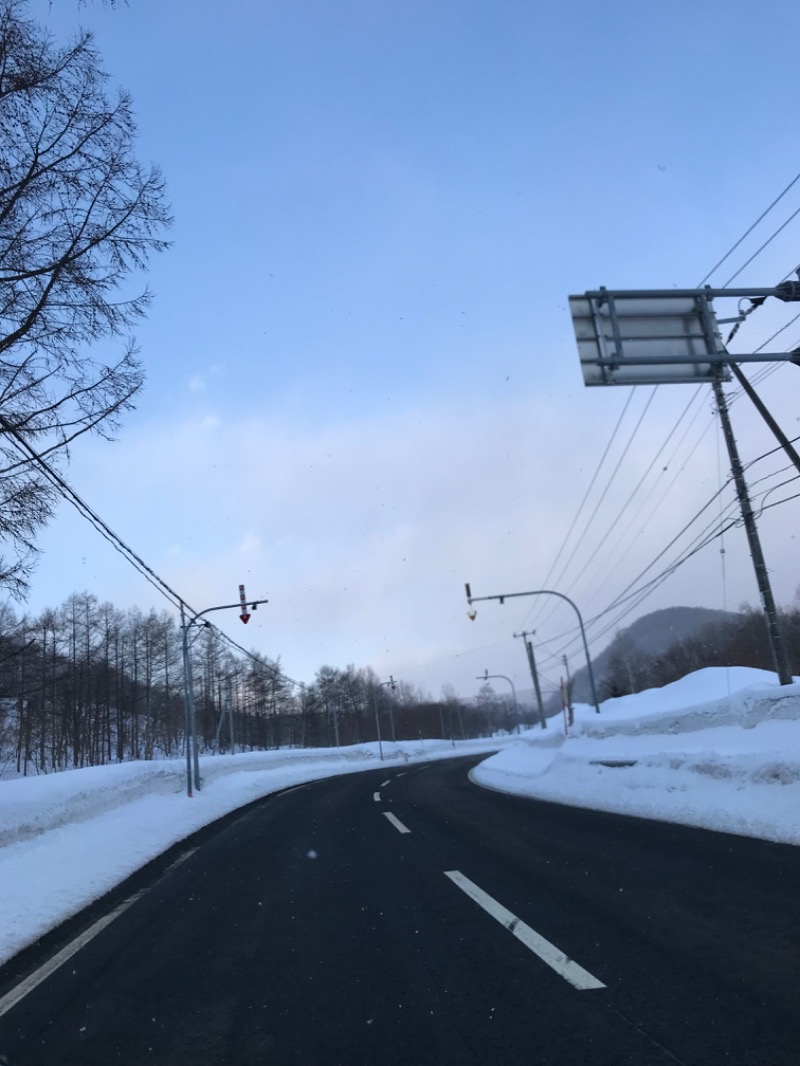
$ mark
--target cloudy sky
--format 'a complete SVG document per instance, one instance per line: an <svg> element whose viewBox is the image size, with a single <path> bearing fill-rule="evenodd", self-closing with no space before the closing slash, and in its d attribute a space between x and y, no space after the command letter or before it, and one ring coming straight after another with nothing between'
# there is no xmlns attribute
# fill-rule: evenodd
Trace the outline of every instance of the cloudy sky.
<svg viewBox="0 0 800 1066"><path fill-rule="evenodd" d="M296 678L310 680L321 664L370 666L438 696L446 683L471 696L484 669L528 686L520 629L535 629L540 665L548 683L581 661L570 610L545 597L482 605L474 622L466 618L465 580L477 596L554 587L579 603L596 652L623 626L653 609L678 604L733 608L759 599L741 527L710 543L643 599L637 594L733 510L730 487L681 533L726 481L727 467L707 387L584 389L567 304L567 295L597 288L664 288L697 286L797 175L800 165L795 66L800 8L789 0L754 7L739 0L677 0L657 6L634 0L230 0L132 0L126 5L36 0L29 7L60 38L90 27L113 83L131 91L140 129L140 156L162 166L174 212L173 247L155 261L147 279L157 298L138 336L149 383L114 444L82 440L75 449L68 480L111 526L196 609L234 601L241 581L250 596L270 599L244 630L233 612L216 620L237 639L274 657ZM65 503L46 533L29 609L34 612L85 589L120 606L162 606L155 591ZM795 532L800 511L785 457L764 455L776 444L744 397L731 410L761 519L764 549L779 603L792 603L799 581ZM736 276L735 285L773 285L800 264L800 222L794 219ZM708 279L723 287L800 206L798 181ZM797 367L749 368L789 437L798 434ZM794 307L775 303L750 317L731 348L752 351L795 316ZM800 345L800 320L766 346L780 351Z"/></svg>

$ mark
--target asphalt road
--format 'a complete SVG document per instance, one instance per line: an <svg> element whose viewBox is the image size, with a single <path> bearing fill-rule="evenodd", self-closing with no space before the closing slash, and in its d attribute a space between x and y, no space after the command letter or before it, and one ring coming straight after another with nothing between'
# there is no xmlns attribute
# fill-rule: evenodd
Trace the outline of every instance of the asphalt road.
<svg viewBox="0 0 800 1066"><path fill-rule="evenodd" d="M13 1066L109 1066L114 1063L201 1066L485 1064L604 1064L793 1065L800 1061L800 849L513 798L473 786L466 775L475 759L333 778L269 798L188 844L167 869L151 868L83 919L89 933L106 922L86 944L22 997L19 981L75 938L77 922L0 973L0 1051Z"/></svg>

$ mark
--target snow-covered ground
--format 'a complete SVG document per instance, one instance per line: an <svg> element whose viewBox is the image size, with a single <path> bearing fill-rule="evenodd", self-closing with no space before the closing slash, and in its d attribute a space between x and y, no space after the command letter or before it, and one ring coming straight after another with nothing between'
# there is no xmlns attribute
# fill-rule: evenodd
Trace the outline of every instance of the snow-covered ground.
<svg viewBox="0 0 800 1066"><path fill-rule="evenodd" d="M578 705L568 738L559 719L551 719L547 731L533 730L519 737L451 743L429 741L385 746L387 771L401 764L496 750L473 771L473 780L487 787L558 802L700 826L795 844L800 843L800 683L781 688L770 673L748 669L705 669L666 687L603 703L599 717L590 706ZM185 763L181 760L122 764L0 782L0 963L94 900L168 847L234 809L273 792L311 780L380 767L376 744L346 749L296 750L203 758L203 790L190 799L185 794Z"/></svg>
<svg viewBox="0 0 800 1066"><path fill-rule="evenodd" d="M556 729L526 735L473 769L473 780L487 787L566 804L673 822L800 845L800 683L781 687L772 673L746 668L705 668L666 687L603 702L600 715L587 705L577 706L569 738Z"/></svg>

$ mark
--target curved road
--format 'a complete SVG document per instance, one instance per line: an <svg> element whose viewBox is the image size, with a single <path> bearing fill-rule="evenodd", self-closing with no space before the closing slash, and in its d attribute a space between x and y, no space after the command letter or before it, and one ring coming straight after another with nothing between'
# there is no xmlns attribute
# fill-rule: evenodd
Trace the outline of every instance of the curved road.
<svg viewBox="0 0 800 1066"><path fill-rule="evenodd" d="M731 836L518 799L480 789L468 780L473 758L326 779L265 800L192 841L166 870L156 864L84 918L88 943L74 951L75 922L0 971L0 1051L13 1066L108 1066L113 1063L182 1066L301 1064L305 1066L520 1064L776 1066L800 1061L800 902L800 850ZM41 968L58 951L73 953L43 979Z"/></svg>

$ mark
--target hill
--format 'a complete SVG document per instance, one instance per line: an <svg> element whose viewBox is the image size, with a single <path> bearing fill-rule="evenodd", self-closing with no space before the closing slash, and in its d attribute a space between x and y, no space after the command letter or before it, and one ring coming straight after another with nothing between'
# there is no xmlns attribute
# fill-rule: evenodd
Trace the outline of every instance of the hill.
<svg viewBox="0 0 800 1066"><path fill-rule="evenodd" d="M696 607L670 607L653 612L638 619L625 629L618 631L610 645L592 660L599 701L616 694L621 682L627 691L637 691L642 686L637 684L637 676L643 664L667 651L672 645L714 625L733 621L737 616L732 612ZM574 670L574 702L592 702L587 666ZM552 713L560 707L560 701L557 697L547 703L547 712Z"/></svg>

